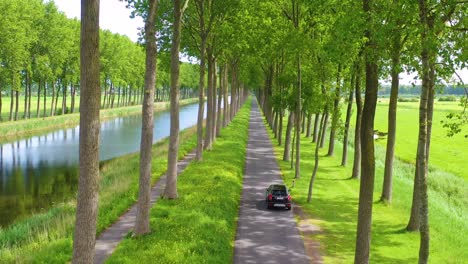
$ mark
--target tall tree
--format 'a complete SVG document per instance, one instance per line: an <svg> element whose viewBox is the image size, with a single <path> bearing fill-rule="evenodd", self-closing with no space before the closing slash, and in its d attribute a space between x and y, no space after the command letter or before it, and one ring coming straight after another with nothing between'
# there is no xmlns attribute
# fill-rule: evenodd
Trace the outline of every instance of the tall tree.
<svg viewBox="0 0 468 264"><path fill-rule="evenodd" d="M378 78L377 53L378 49L375 37L374 17L376 13L375 10L375 3L371 0L363 0L363 10L366 16L366 26L365 35L367 42L365 45L366 83L365 99L363 113L361 128L361 145L362 149L361 172L361 180L359 198L357 233L355 255L354 263L359 264L369 263L369 255L371 239L372 213L373 197L375 170L374 141L374 119L377 99L378 85Z"/></svg>
<svg viewBox="0 0 468 264"><path fill-rule="evenodd" d="M79 173L78 193L77 202L75 231L73 249L73 263L93 263L94 257L94 250L96 235L96 222L98 206L99 168L99 138L100 130L99 109L100 105L99 46L99 0L81 0L81 46L80 50L81 80L80 114Z"/></svg>
<svg viewBox="0 0 468 264"><path fill-rule="evenodd" d="M351 178L356 179L360 179L361 167L361 159L362 155L361 148L361 129L362 117L363 103L361 97L361 65L360 67L361 61L361 56L359 54L358 59L355 63L355 70L356 74L355 85L356 109L355 135L354 140L354 157L352 174Z"/></svg>
<svg viewBox="0 0 468 264"><path fill-rule="evenodd" d="M181 4L181 0L174 0L173 3L174 19L173 26L171 50L171 82L170 115L171 119L169 148L168 155L168 166L166 178L166 184L164 192L164 197L171 199L175 199L178 197L177 188L177 161L179 146L179 85L180 87L179 78L179 72L180 68L179 61L180 41L181 35L181 22L182 16L189 3L189 0L185 0L183 5Z"/></svg>
<svg viewBox="0 0 468 264"><path fill-rule="evenodd" d="M149 219L151 196L152 147L153 140L154 116L154 95L156 78L157 62L156 58L157 54L155 22L157 11L157 0L149 0L149 9L145 23L145 37L146 59L145 86L143 103L142 108L142 125L140 151L140 169L139 194L136 221L134 231L135 235L141 235L150 232Z"/></svg>

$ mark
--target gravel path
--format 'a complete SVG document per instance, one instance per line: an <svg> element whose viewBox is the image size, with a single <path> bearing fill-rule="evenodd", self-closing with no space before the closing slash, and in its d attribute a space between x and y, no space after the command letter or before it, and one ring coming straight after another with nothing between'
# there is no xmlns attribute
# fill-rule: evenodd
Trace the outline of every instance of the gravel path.
<svg viewBox="0 0 468 264"><path fill-rule="evenodd" d="M292 212L284 209L267 210L265 200L265 190L270 184L277 183L282 184L279 167L275 158L272 144L267 134L257 102L254 99L249 123L249 139L247 149L246 168L243 185L234 253L234 263L244 264L251 263L291 263L298 264L311 262L305 252L304 242L300 234Z"/></svg>

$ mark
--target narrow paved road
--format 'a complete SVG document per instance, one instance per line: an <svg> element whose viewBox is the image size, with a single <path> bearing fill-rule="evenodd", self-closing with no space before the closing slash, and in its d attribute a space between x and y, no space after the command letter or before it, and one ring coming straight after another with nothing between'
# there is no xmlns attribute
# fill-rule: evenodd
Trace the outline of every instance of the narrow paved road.
<svg viewBox="0 0 468 264"><path fill-rule="evenodd" d="M282 184L279 167L275 158L272 144L267 134L257 102L254 99L249 126L249 139L247 149L246 168L244 179L234 253L234 263L244 264L249 263L291 263L298 264L311 262L305 252L304 244L296 225L292 210L267 210L265 200L265 190L270 184L277 183Z"/></svg>

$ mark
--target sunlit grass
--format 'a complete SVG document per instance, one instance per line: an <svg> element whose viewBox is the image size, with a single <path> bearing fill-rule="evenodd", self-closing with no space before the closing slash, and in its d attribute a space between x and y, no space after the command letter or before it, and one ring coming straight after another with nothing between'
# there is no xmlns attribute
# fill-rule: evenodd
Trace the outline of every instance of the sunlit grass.
<svg viewBox="0 0 468 264"><path fill-rule="evenodd" d="M159 200L151 211L151 233L139 238L127 238L119 246L115 253L105 263L231 263L233 255L233 243L235 236L239 202L242 185L242 176L244 171L250 107L250 100L241 110L233 121L221 134L213 146L213 150L204 153L203 162L191 163L178 178L178 188L179 198L175 200Z"/></svg>
<svg viewBox="0 0 468 264"><path fill-rule="evenodd" d="M321 242L325 263L352 263L354 258L359 188L359 181L350 179L352 167L353 148L349 149L348 167L341 167L342 144L337 143L334 157L326 157L327 148L320 151L320 163L311 204L306 202L308 187L313 167L313 158L315 146L309 138L301 138L301 178L295 182L295 186L292 190L294 201L302 206L307 213L312 216L314 222L323 229L322 233L313 235L313 238ZM414 172L414 166L397 159L394 163L394 192L392 205L386 205L378 202L381 193L384 164L385 150L381 145L376 144L376 175L374 193L374 202L372 236L370 263L417 263L419 244L419 233L409 233L404 230L408 221L411 204ZM429 174L429 207L431 232L430 263L465 263L468 258L468 239L466 235L468 231L468 187L465 180L455 175L432 168ZM282 161L283 148L275 145L275 152L285 181L290 187L295 173L290 168L290 163ZM433 148L438 149L434 144Z"/></svg>
<svg viewBox="0 0 468 264"><path fill-rule="evenodd" d="M467 134L468 128L468 124L463 127L463 132L452 137L448 137L446 128L443 128L441 121L446 120L446 115L450 112L460 112L462 109L458 102L440 102L436 100L434 103L434 110L429 163L431 167L452 173L468 181L468 168L467 164L468 158L468 139L463 136ZM419 118L419 103L404 102L399 102L397 113L397 128L395 152L398 157L403 160L409 162L414 163L416 154ZM378 98L380 102L377 105L375 120L375 128L380 131L387 132L388 104L386 100ZM377 141L379 146L386 147L386 139Z"/></svg>
<svg viewBox="0 0 468 264"><path fill-rule="evenodd" d="M14 224L8 228L0 231L0 263L24 263L64 263L70 260L72 252L72 241L76 201L72 200L65 204L59 205L42 214L34 215L24 220ZM108 226L114 222L127 210L129 206L136 202L138 194L139 160L139 153L134 153L110 160L101 163L101 175L99 201L99 210L97 226L97 233L101 232ZM166 169L168 140L164 139L153 146L153 160L152 183L156 182ZM195 148L196 143L196 126L182 131L181 136L181 145L179 153L179 158Z"/></svg>

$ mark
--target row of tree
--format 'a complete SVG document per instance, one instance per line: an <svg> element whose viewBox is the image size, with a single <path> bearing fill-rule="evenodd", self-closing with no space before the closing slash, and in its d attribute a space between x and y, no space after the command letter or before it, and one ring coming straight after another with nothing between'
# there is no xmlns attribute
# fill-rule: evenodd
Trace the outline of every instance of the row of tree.
<svg viewBox="0 0 468 264"><path fill-rule="evenodd" d="M354 147L354 162L351 178L360 179L358 222L356 236L355 263L368 263L371 241L372 210L375 172L374 141L374 120L379 84L379 79L391 78L387 149L381 201L390 204L392 200L392 179L396 125L396 114L400 72L416 69L422 82L420 89L420 120L412 209L407 227L407 231L419 231L421 236L419 263L427 263L429 255L429 231L427 182L430 139L435 88L445 80L451 79L455 69L466 67L466 23L463 19L468 7L463 1L434 1L430 0L410 1L401 0L393 1L366 0L360 1L310 1L292 0L288 1L263 1L248 11L257 15L249 30L255 30L257 59L264 77L264 86L256 92L267 120L280 144L284 146L283 159L290 162L296 178L300 178L300 148L301 132L311 137L316 144L314 169L309 182L308 202L312 201L313 187L319 164L319 148L324 147L328 136L328 155L333 156L338 133L343 131L343 153L341 165L347 165L349 134L353 101L356 102L356 111ZM347 104L345 121L341 120L341 105L343 101ZM287 115L286 133L283 140L283 119ZM466 123L468 119L465 111L459 119ZM468 92L462 88L465 98Z"/></svg>
<svg viewBox="0 0 468 264"><path fill-rule="evenodd" d="M465 96L466 94L465 88L461 86L448 86L438 89L436 87L436 95L442 96L446 95L450 95ZM420 95L421 93L421 85L414 85L416 86L408 85L400 85L398 90L398 94L403 95ZM379 95L390 95L391 93L391 86L383 86L379 88Z"/></svg>
<svg viewBox="0 0 468 264"><path fill-rule="evenodd" d="M427 263L429 252L429 236L427 204L427 173L434 88L439 79L451 76L455 66L464 67L466 62L466 22L463 18L467 8L463 1L407 0L353 0L337 1L267 0L263 1L235 0L218 1L214 0L127 0L128 6L145 21L144 36L146 56L144 89L143 120L140 163L140 187L135 235L149 233L149 192L150 188L152 115L156 77L156 55L169 54L170 78L171 126L166 187L164 198L177 199L177 156L179 140L178 103L180 94L179 55L180 50L199 59L199 100L197 160L202 160L203 151L210 149L220 128L232 119L246 95L246 87L256 90L258 99L269 124L273 129L280 145L284 145L284 160L290 160L297 178L301 176L300 165L301 153L300 149L301 131L311 136L317 144L314 169L310 179L308 201L312 200L313 185L319 163L318 148L324 147L328 136L328 155L333 155L340 128L344 126L344 147L342 165L346 166L352 104L356 102L357 115L355 125L353 178L361 178L355 258L355 263L369 263L375 166L373 128L379 78L390 76L392 81L387 152L382 201L392 203L392 166L394 153L398 86L398 76L405 69L417 69L422 80L420 107L420 122L413 208L407 229L421 232L420 263ZM97 203L98 151L99 91L98 20L99 0L82 0L81 65L88 65L81 68L82 107L80 133L80 172L73 263L91 263L93 259ZM345 123L340 120L343 97L347 105ZM206 127L203 121L205 90L207 102ZM283 142L283 120L287 116L286 136ZM229 106L227 100L229 89L231 97Z"/></svg>
<svg viewBox="0 0 468 264"><path fill-rule="evenodd" d="M228 17L237 15L240 10L228 9L218 1L194 1L189 6L189 1L126 0L128 7L133 10L133 15L141 16L146 23L142 33L145 50L145 65L142 114L142 128L140 154L140 177L137 215L134 230L135 235L139 236L150 232L149 220L151 179L153 116L155 89L160 76L157 67L157 56L169 56L168 60L160 59L169 62L170 104L170 128L168 160L164 198L173 199L178 198L177 185L177 162L179 143L179 101L181 93L181 83L179 54L181 48L189 54L198 58L200 62L198 80L199 108L197 124L197 162L202 160L203 151L210 150L222 127L227 126L233 118L248 95L249 71L251 64L240 61L241 49L228 49L236 40L230 35L221 34L220 28ZM80 145L79 178L75 233L72 263L93 263L94 252L98 194L99 162L98 156L99 144L99 106L100 99L99 79L99 68L103 62L99 55L100 46L99 27L99 0L82 0L81 43L80 49L81 59ZM207 108L206 127L204 120L205 96Z"/></svg>
<svg viewBox="0 0 468 264"><path fill-rule="evenodd" d="M0 19L0 122L2 118L2 97L7 96L11 97L10 102L8 120L28 119L34 117L43 117L76 112L77 108L76 96L80 94L80 79L79 64L80 52L79 48L80 38L80 22L75 19L68 19L63 13L59 12L53 1L33 0L0 0L0 9L4 11ZM144 75L145 68L144 55L144 47L131 41L128 37L113 33L107 30L100 30L100 86L103 97L100 108L109 108L141 104L143 99ZM198 66L184 62L181 66L181 98L197 97L198 83ZM158 62L160 66L159 77L157 82L156 101L169 101L169 65L167 56L162 56Z"/></svg>

